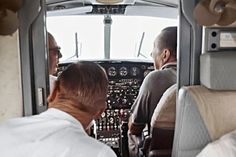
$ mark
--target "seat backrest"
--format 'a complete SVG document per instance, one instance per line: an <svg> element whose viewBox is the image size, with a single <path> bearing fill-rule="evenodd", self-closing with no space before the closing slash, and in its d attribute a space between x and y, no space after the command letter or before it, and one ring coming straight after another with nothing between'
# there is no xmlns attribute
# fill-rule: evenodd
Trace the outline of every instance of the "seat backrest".
<svg viewBox="0 0 236 157"><path fill-rule="evenodd" d="M171 86L165 91L156 107L152 116L151 123L151 127L154 128L173 128L175 127L175 123L176 113L175 115L176 109L176 98L177 84L175 84Z"/></svg>
<svg viewBox="0 0 236 157"><path fill-rule="evenodd" d="M175 120L176 100L176 94L177 86L178 85L174 84L166 90L161 98L154 111L151 121L151 136L148 153L148 156L153 157L167 157L171 156L171 152L172 148L174 134Z"/></svg>
<svg viewBox="0 0 236 157"><path fill-rule="evenodd" d="M174 142L172 154L173 157L194 157L209 143L217 139L223 135L236 129L236 80L235 82L236 74L236 53L234 52L224 51L226 52L209 53L205 53L201 55L200 60L200 80L202 85L183 87L179 90L176 111L176 124L175 129Z"/></svg>

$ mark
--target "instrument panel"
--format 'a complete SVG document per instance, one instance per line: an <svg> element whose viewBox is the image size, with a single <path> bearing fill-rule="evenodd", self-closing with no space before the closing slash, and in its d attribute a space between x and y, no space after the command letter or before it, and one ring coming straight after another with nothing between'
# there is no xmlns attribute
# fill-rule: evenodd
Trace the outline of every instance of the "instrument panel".
<svg viewBox="0 0 236 157"><path fill-rule="evenodd" d="M102 66L105 70L108 76L109 82L107 97L107 108L100 118L96 120L95 124L93 127L94 137L100 141L108 145L113 148L116 153L118 157L120 156L124 157L127 152L124 151L128 150L125 148L128 140L126 136L127 134L127 125L125 128L123 124L127 124L130 112L130 109L136 98L139 92L139 89L142 83L144 78L146 77L148 73L154 70L153 63L151 62L136 61L130 60L132 61L108 60L97 60L92 62L97 63ZM63 63L59 65L59 71L64 70L69 63Z"/></svg>

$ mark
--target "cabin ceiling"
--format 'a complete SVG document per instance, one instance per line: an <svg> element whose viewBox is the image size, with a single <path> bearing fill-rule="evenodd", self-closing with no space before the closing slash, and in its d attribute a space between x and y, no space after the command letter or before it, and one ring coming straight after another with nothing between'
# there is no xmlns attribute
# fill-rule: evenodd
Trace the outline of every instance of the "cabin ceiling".
<svg viewBox="0 0 236 157"><path fill-rule="evenodd" d="M96 14L122 14L127 15L154 16L166 18L177 18L178 12L178 6L179 0L46 0L47 10L47 16L56 16L73 15Z"/></svg>
<svg viewBox="0 0 236 157"><path fill-rule="evenodd" d="M178 7L179 0L102 0L107 2L109 3L100 3L101 0L46 0L46 2L47 6L64 5L71 5L71 8L74 4L76 8L76 6L80 5L84 6L85 5L106 5L110 4L115 5L146 5L150 4L155 5L161 5L173 7ZM116 2L114 1L121 1L118 3L113 3L111 2Z"/></svg>

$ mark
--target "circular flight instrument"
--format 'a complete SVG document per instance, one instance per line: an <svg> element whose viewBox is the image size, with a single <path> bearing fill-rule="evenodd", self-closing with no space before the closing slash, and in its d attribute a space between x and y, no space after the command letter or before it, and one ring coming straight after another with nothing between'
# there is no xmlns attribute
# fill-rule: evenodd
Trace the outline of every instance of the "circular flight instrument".
<svg viewBox="0 0 236 157"><path fill-rule="evenodd" d="M128 71L126 67L121 67L119 71L119 74L122 76L126 76L128 73Z"/></svg>
<svg viewBox="0 0 236 157"><path fill-rule="evenodd" d="M117 74L116 68L115 67L112 67L108 68L108 75L111 76L116 76Z"/></svg>
<svg viewBox="0 0 236 157"><path fill-rule="evenodd" d="M136 76L140 74L140 69L137 67L132 67L131 70L131 74L132 76Z"/></svg>

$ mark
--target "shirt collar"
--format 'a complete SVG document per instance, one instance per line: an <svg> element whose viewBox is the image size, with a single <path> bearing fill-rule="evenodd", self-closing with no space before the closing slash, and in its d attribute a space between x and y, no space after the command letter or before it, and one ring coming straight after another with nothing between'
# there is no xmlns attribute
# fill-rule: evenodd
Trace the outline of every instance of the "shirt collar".
<svg viewBox="0 0 236 157"><path fill-rule="evenodd" d="M160 70L162 70L166 68L172 68L172 67L176 69L177 63L178 62L171 62L169 63L168 63L162 66Z"/></svg>
<svg viewBox="0 0 236 157"><path fill-rule="evenodd" d="M55 108L51 108L47 109L44 113L43 111L40 115L48 116L53 117L57 119L67 120L68 121L72 123L77 127L84 130L84 129L82 125L79 121L69 114L65 112Z"/></svg>

